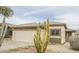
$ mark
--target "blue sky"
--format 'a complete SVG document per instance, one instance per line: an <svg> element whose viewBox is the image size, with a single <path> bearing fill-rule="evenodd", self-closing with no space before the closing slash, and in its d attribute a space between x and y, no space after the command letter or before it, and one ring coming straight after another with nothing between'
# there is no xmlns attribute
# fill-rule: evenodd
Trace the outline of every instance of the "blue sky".
<svg viewBox="0 0 79 59"><path fill-rule="evenodd" d="M66 23L69 28L75 29L79 29L79 7L74 6L76 7L73 7L69 6L71 7L67 6L69 7L65 6L60 7L58 6L59 7L55 6L46 6L48 7L44 6L10 6L13 11L14 11L14 15L11 17L7 19L7 21L8 23L17 24L29 23L34 22L41 22L45 21L49 16L50 21L61 22L62 23Z"/></svg>

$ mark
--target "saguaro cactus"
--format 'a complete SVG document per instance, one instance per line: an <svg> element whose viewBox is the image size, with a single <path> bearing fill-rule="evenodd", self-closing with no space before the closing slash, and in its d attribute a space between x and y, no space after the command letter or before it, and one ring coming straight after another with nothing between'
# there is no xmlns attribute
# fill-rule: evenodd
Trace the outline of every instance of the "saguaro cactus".
<svg viewBox="0 0 79 59"><path fill-rule="evenodd" d="M5 36L7 31L8 26L5 24L5 17L3 22L1 31L0 36L0 46L1 46Z"/></svg>
<svg viewBox="0 0 79 59"><path fill-rule="evenodd" d="M47 47L49 40L49 19L46 20L48 21L44 23L44 36L41 36L41 31L40 24L38 25L36 35L35 33L34 42L35 46L38 53L44 53Z"/></svg>

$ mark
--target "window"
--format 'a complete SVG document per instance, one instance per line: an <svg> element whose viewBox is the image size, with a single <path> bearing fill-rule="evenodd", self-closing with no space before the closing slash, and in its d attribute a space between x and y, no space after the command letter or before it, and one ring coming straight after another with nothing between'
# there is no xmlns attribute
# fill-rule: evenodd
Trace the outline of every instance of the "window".
<svg viewBox="0 0 79 59"><path fill-rule="evenodd" d="M61 34L61 30L59 29L52 29L51 31L51 35L58 36L62 35Z"/></svg>

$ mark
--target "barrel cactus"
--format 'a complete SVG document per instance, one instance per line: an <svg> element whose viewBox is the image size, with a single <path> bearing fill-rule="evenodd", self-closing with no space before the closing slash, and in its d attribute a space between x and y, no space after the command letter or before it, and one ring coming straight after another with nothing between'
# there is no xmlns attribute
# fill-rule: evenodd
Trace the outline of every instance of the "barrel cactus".
<svg viewBox="0 0 79 59"><path fill-rule="evenodd" d="M40 24L38 25L36 35L35 33L34 42L35 46L38 53L44 53L47 47L49 40L49 21L47 20L48 21L44 23L44 36L41 36L41 33Z"/></svg>
<svg viewBox="0 0 79 59"><path fill-rule="evenodd" d="M70 45L72 49L76 49L79 50L79 31L76 31L75 35L71 36L69 39Z"/></svg>

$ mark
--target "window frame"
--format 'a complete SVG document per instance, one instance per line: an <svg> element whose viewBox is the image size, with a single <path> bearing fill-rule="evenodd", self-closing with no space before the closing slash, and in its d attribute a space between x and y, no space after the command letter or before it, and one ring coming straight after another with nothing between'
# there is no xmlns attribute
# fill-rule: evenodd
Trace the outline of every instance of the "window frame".
<svg viewBox="0 0 79 59"><path fill-rule="evenodd" d="M61 29L51 29L50 31L50 35L53 36L61 36ZM54 34L53 32L54 30ZM58 32L57 33L57 31L58 31Z"/></svg>

